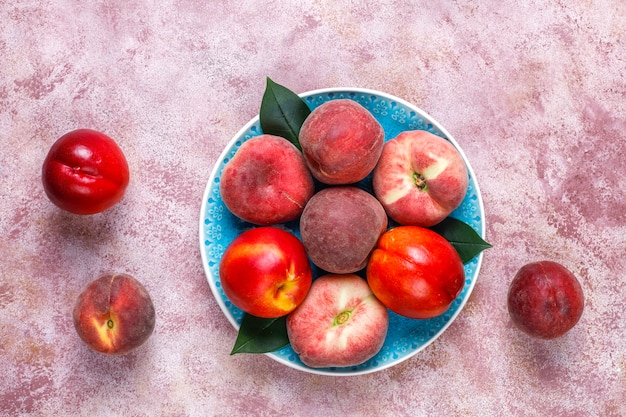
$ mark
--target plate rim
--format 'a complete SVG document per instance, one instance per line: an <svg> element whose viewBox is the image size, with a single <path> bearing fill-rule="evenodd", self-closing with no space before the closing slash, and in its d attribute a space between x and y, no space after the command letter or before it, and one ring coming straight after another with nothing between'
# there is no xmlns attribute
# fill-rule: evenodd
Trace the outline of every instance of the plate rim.
<svg viewBox="0 0 626 417"><path fill-rule="evenodd" d="M474 179L473 184L475 190L478 209L481 219L479 234L485 240L486 228L486 222L483 199L479 184L474 170L464 151L450 132L428 113L416 105L394 95L373 89L356 87L326 87L312 90L297 94L301 98L323 95L347 93L368 94L398 103L414 111L439 130L461 155L467 167L470 177ZM231 314L227 314L228 308L220 295L209 267L209 262L205 249L204 227L206 208L211 190L211 186L215 181L222 162L232 150L232 146L253 126L259 122L261 116L257 114L236 132L227 143L222 150L214 163L203 193L203 198L199 215L199 241L202 264L206 280L209 284L213 297L219 305L221 311L236 331L239 331L240 325ZM475 276L467 288L465 298L460 300L459 306L446 322L426 343L396 361L389 361L379 366L343 372L334 372L329 368L319 369L301 366L271 352L262 354L278 362L291 368L306 373L330 376L340 376L344 377L362 375L381 371L406 361L433 343L454 322L469 300L479 276L483 260L484 252L480 252L474 259L476 261Z"/></svg>

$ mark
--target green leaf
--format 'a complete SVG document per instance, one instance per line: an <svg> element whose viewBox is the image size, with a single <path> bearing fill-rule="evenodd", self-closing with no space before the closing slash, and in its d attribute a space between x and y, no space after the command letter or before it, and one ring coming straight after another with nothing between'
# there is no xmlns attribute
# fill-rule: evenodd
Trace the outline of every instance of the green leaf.
<svg viewBox="0 0 626 417"><path fill-rule="evenodd" d="M265 134L271 134L285 138L291 142L299 149L301 149L298 137L300 129L305 119L311 112L305 101L296 94L287 88L274 82L268 77L265 91L262 99L259 116L261 128Z"/></svg>
<svg viewBox="0 0 626 417"><path fill-rule="evenodd" d="M481 252L492 247L492 245L483 240L477 232L470 226L464 222L454 218L448 217L438 224L430 228L441 235L449 241L459 254L464 264L470 261Z"/></svg>
<svg viewBox="0 0 626 417"><path fill-rule="evenodd" d="M289 344L286 327L286 316L270 319L256 317L245 312L241 324L235 344L231 352L231 355L239 353L268 353L279 349Z"/></svg>

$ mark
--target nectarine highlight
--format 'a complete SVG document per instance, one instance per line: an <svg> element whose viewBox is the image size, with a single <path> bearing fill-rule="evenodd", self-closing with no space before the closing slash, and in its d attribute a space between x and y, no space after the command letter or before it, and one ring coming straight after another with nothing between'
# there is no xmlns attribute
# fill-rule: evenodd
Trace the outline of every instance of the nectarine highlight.
<svg viewBox="0 0 626 417"><path fill-rule="evenodd" d="M399 226L388 231L381 237L368 262L366 273L369 286L378 299L391 310L402 316L417 319L426 319L435 317L444 313L463 289L465 280L464 266L458 253L446 239L432 230L416 226Z"/></svg>
<svg viewBox="0 0 626 417"><path fill-rule="evenodd" d="M226 249L221 259L219 267L220 284L229 300L243 311L260 318L275 318L283 316L291 312L302 302L309 290L312 279L312 270L303 245L295 235L277 227L265 226L247 230L235 238Z"/></svg>

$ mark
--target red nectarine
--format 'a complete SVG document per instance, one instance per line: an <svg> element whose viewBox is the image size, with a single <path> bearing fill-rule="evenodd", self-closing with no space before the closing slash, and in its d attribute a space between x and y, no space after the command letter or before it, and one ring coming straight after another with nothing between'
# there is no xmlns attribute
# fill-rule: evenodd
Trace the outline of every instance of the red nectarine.
<svg viewBox="0 0 626 417"><path fill-rule="evenodd" d="M388 231L381 237L369 260L366 272L369 285L376 297L391 310L405 317L420 319L432 318L443 314L463 289L465 278L463 263L458 253L446 239L432 230L415 226L399 226Z"/></svg>
<svg viewBox="0 0 626 417"><path fill-rule="evenodd" d="M225 250L220 262L219 269L220 284L229 300L243 311L260 318L275 318L283 316L291 312L302 302L309 290L312 279L312 271L303 245L295 235L276 227L267 226L250 229L237 236Z"/></svg>

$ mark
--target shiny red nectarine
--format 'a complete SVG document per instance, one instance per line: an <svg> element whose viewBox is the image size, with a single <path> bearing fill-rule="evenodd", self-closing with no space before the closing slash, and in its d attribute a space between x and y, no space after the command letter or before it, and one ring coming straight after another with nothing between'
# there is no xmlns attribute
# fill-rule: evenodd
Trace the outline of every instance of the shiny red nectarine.
<svg viewBox="0 0 626 417"><path fill-rule="evenodd" d="M425 319L435 317L444 313L459 294L464 286L465 278L463 263L458 253L446 239L432 230L415 226L399 226L388 231L382 235L370 257L366 272L369 285L376 297L391 310L402 316L418 319Z"/></svg>
<svg viewBox="0 0 626 417"><path fill-rule="evenodd" d="M275 318L283 316L294 310L304 299L309 290L312 280L312 270L303 245L295 235L277 227L265 226L247 230L236 237L226 249L220 261L219 270L220 284L229 300L243 311L260 318Z"/></svg>
<svg viewBox="0 0 626 417"><path fill-rule="evenodd" d="M123 196L129 182L129 168L124 154L115 141L103 133L88 129L79 129L67 133L60 137L51 147L43 163L42 170L42 181L45 192L51 201L60 208L76 214L93 214L101 212L115 205Z"/></svg>

